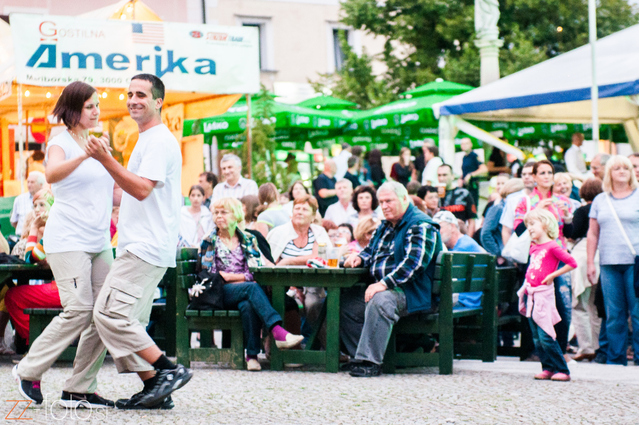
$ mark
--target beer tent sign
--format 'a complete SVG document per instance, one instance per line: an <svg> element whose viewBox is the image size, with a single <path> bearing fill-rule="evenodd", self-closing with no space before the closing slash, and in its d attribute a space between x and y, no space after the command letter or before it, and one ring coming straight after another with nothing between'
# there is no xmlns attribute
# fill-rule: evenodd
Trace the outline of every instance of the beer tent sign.
<svg viewBox="0 0 639 425"><path fill-rule="evenodd" d="M41 86L65 86L73 81L83 81L98 87L127 88L132 76L141 73L150 73L162 78L167 90L218 94L255 93L259 92L259 35L257 29L249 27L225 27L196 24L79 19L75 17L17 14L11 14L10 19L15 50L15 64L18 83Z"/></svg>

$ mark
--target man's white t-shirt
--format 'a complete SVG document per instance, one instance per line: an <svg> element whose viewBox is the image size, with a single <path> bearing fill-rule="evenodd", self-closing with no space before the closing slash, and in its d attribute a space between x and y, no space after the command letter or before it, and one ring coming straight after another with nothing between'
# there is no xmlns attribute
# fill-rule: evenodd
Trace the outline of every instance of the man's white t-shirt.
<svg viewBox="0 0 639 425"><path fill-rule="evenodd" d="M585 160L583 152L579 146L573 144L564 154L564 159L566 166L567 172L583 177L587 174L587 169Z"/></svg>
<svg viewBox="0 0 639 425"><path fill-rule="evenodd" d="M437 185L439 180L438 179L438 168L443 164L443 160L439 157L434 157L428 161L426 165L422 174L422 185Z"/></svg>
<svg viewBox="0 0 639 425"><path fill-rule="evenodd" d="M349 202L348 207L344 209L343 205L338 201L327 208L324 218L332 221L338 226L349 221L349 216L353 214L357 214L357 212L353 207L351 202Z"/></svg>
<svg viewBox="0 0 639 425"><path fill-rule="evenodd" d="M121 203L118 227L118 256L127 251L147 262L158 267L176 267L176 252L180 222L180 212L182 204L181 177L182 158L178 141L164 124L160 124L141 133L128 163L128 170L137 175L156 182L156 186L144 200L138 201L124 191Z"/></svg>
<svg viewBox="0 0 639 425"><path fill-rule="evenodd" d="M49 214L43 237L44 248L47 253L57 253L75 251L98 253L111 248L110 241L110 227L113 197L114 180L100 162L92 158L87 158L70 174L60 181L51 185L54 201ZM80 147L68 132L65 131L48 141L45 163L48 159L49 149L53 146L59 146L64 152L66 160L73 159L84 154L84 150Z"/></svg>

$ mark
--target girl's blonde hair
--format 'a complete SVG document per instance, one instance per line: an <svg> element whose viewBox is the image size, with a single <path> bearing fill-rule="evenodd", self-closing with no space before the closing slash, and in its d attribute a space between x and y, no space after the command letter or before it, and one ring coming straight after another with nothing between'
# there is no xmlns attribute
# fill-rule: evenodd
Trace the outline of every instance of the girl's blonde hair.
<svg viewBox="0 0 639 425"><path fill-rule="evenodd" d="M616 166L621 165L625 166L629 171L630 176L628 182L629 185L632 190L636 189L639 185L635 176L634 171L633 165L627 157L619 155L613 155L607 160L605 167L605 172L603 180L603 191L607 193L612 193L612 178L611 173L612 169Z"/></svg>
<svg viewBox="0 0 639 425"><path fill-rule="evenodd" d="M555 240L558 236L559 231L558 227L558 223L554 215L548 211L541 208L537 208L530 211L525 215L524 220L525 225L529 227L531 222L535 220L539 221L541 223L544 230L550 239Z"/></svg>

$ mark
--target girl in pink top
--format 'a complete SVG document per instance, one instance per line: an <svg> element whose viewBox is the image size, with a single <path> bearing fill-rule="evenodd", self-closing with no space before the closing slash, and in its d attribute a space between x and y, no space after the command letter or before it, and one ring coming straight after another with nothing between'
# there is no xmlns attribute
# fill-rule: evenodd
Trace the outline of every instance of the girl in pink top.
<svg viewBox="0 0 639 425"><path fill-rule="evenodd" d="M533 340L542 364L542 373L535 375L535 379L561 381L570 381L570 373L555 334L554 325L561 320L555 304L555 294L553 282L555 278L576 268L577 264L573 257L555 242L559 231L557 221L552 213L539 207L527 213L524 220L531 237L530 260L524 285L519 292L520 300L520 311L528 317L533 336ZM557 270L560 261L566 265Z"/></svg>

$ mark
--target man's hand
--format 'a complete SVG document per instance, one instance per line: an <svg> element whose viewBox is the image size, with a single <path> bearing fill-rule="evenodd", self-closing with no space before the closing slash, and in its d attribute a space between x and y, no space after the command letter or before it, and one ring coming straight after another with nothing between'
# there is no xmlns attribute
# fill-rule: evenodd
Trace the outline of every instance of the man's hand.
<svg viewBox="0 0 639 425"><path fill-rule="evenodd" d="M353 253L345 260L344 265L345 268L355 268L361 265L362 261L361 257L357 254Z"/></svg>
<svg viewBox="0 0 639 425"><path fill-rule="evenodd" d="M384 284L377 282L379 283L372 284L367 287L365 294L365 302L369 302L373 297L376 293L385 291L387 288Z"/></svg>
<svg viewBox="0 0 639 425"><path fill-rule="evenodd" d="M110 158L111 158L111 148L109 144L108 136L104 135L99 138L92 136L89 136L85 150L87 154L100 162L102 162Z"/></svg>

